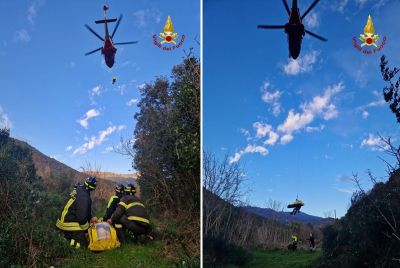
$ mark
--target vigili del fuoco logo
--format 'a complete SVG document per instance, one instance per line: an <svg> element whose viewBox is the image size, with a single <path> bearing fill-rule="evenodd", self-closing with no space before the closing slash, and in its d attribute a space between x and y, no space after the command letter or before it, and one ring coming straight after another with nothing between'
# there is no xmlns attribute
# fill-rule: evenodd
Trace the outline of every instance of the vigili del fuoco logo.
<svg viewBox="0 0 400 268"><path fill-rule="evenodd" d="M159 42L156 34L153 35L153 43L158 47L163 50L170 51L174 50L182 46L183 43L185 38L185 35L181 35L181 37L179 41L178 40L178 33L174 32L174 29L170 15L169 17L168 15L167 20L162 33L161 33L157 36L162 40Z"/></svg>
<svg viewBox="0 0 400 268"><path fill-rule="evenodd" d="M386 43L387 39L385 35L382 39L382 42L378 42L380 38L378 34L375 34L375 31L371 16L369 14L367 22L364 28L364 34L360 34L359 39L362 43L360 45L355 35L353 38L353 46L362 53L370 55L375 53L380 52Z"/></svg>

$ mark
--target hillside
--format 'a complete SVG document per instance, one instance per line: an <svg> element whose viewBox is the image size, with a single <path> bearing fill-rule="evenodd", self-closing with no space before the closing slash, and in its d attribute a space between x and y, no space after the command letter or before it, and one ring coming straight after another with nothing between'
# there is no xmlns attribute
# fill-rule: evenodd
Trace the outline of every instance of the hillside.
<svg viewBox="0 0 400 268"><path fill-rule="evenodd" d="M345 216L331 225L328 225L323 231L324 235L323 248L325 263L325 267L400 267L400 227L399 223L400 215L400 169L392 171L387 182L376 182L370 191L361 190L352 195L351 205Z"/></svg>
<svg viewBox="0 0 400 268"><path fill-rule="evenodd" d="M305 224L311 224L314 226L319 226L324 225L327 223L333 222L335 220L332 218L324 218L307 214L303 212L299 213L295 215L292 215L288 212L280 211L276 211L269 208L265 208L246 206L242 208L250 213L266 218L272 219L277 221L281 223L285 223L299 222Z"/></svg>
<svg viewBox="0 0 400 268"><path fill-rule="evenodd" d="M87 175L70 167L59 161L55 159L44 154L37 149L26 142L16 139L12 139L20 146L26 148L32 152L32 159L34 163L36 171L37 176L41 177L44 184L46 185L53 184L49 180L53 177L59 178L60 177L67 177L72 181L76 181L84 179ZM135 182L137 178L137 174L123 174L108 172L96 172L98 178L107 181L118 183L122 183Z"/></svg>

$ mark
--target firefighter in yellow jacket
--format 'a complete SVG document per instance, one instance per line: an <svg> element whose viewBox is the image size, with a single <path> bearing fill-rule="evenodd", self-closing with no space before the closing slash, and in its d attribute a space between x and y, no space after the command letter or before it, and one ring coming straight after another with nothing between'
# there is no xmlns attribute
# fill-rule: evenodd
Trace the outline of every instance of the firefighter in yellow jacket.
<svg viewBox="0 0 400 268"><path fill-rule="evenodd" d="M107 223L113 224L115 226L120 240L124 240L124 229L131 231L136 239L140 234L149 235L151 231L151 227L148 215L145 206L141 202L135 195L136 190L133 184L128 184L125 188L125 196L121 198L116 209ZM117 227L122 224L122 229ZM147 237L151 238L150 236Z"/></svg>
<svg viewBox="0 0 400 268"><path fill-rule="evenodd" d="M64 234L66 238L70 242L70 246L75 248L86 247L88 243L85 234L89 227L89 222L96 220L92 217L91 208L92 200L91 202L90 192L96 189L97 182L95 177L90 176L85 180L84 184L77 184L76 186L75 193L70 195L70 198L65 206L58 219L56 225Z"/></svg>
<svg viewBox="0 0 400 268"><path fill-rule="evenodd" d="M111 218L111 216L117 207L119 203L121 198L125 195L125 186L122 184L120 184L115 187L115 195L111 196L107 205L106 213L105 214L103 218L105 222L106 221Z"/></svg>

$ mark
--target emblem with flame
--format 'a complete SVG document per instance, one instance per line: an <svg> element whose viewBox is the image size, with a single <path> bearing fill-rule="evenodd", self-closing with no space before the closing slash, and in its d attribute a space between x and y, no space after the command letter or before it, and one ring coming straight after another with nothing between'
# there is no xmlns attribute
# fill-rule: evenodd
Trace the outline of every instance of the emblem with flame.
<svg viewBox="0 0 400 268"><path fill-rule="evenodd" d="M364 45L370 46L374 45L372 46L378 47L376 43L377 40L378 42L379 36L380 35L375 34L374 26L372 20L371 16L369 14L367 22L364 28L364 34L360 34L360 35L359 39L363 42L361 45L361 47L366 46Z"/></svg>

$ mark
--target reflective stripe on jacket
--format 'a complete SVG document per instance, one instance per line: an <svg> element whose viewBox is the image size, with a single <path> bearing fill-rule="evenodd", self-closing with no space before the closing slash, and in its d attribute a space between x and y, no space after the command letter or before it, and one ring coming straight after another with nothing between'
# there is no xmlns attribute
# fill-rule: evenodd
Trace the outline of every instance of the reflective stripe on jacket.
<svg viewBox="0 0 400 268"><path fill-rule="evenodd" d="M111 218L111 216L117 207L119 202L120 202L120 198L118 196L114 195L112 196L111 196L107 205L107 209L104 218L105 221Z"/></svg>
<svg viewBox="0 0 400 268"><path fill-rule="evenodd" d="M127 195L123 197L122 197L116 209L111 218L113 223L114 222L118 222L122 215L126 215L129 221L130 220L140 222L146 224L150 224L149 218L145 207L136 196L132 195Z"/></svg>
<svg viewBox="0 0 400 268"><path fill-rule="evenodd" d="M77 189L76 196L69 199L55 225L60 229L66 231L86 231L89 227L89 222L91 218L91 200L89 191L85 190L84 187L78 187Z"/></svg>

